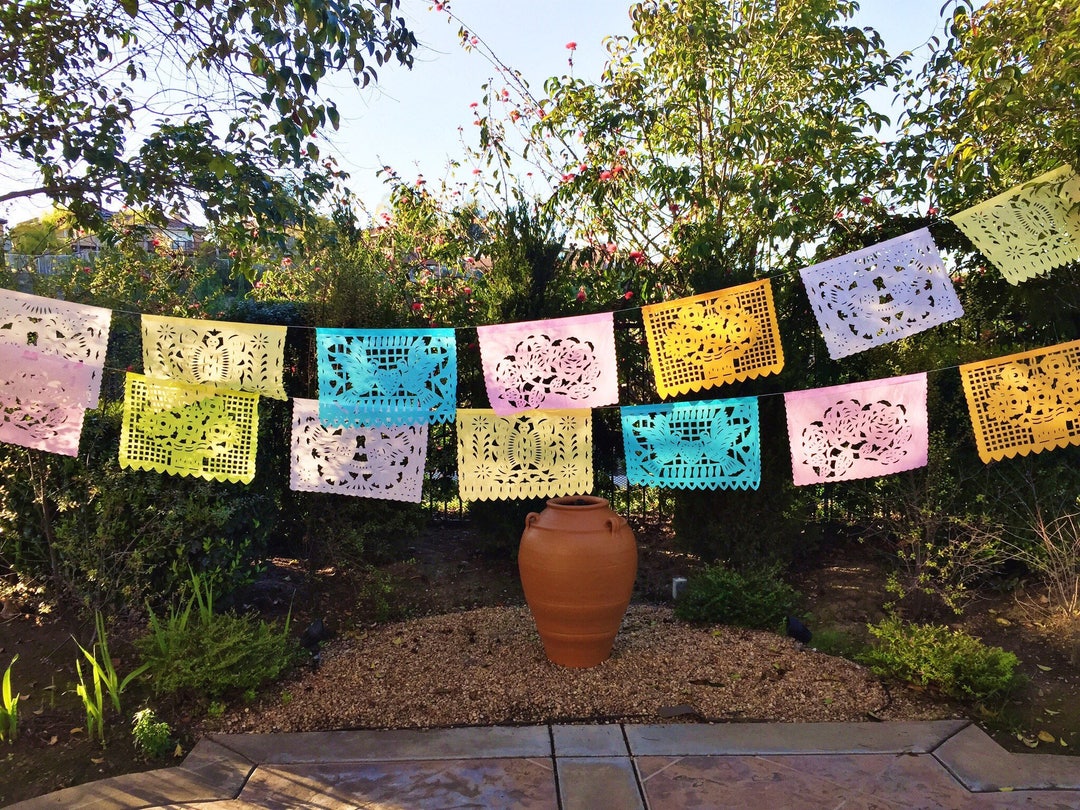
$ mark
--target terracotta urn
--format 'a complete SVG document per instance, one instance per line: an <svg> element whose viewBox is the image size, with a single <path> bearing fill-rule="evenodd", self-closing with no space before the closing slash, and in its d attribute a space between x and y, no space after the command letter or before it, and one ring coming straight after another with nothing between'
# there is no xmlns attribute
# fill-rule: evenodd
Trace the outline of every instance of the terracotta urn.
<svg viewBox="0 0 1080 810"><path fill-rule="evenodd" d="M637 548L634 536L626 521L610 509L607 499L591 496L573 496L551 499L541 513L528 513L519 549L518 562L524 593L549 661L568 667L591 667L599 664L610 656L615 637L629 603L637 570Z"/></svg>

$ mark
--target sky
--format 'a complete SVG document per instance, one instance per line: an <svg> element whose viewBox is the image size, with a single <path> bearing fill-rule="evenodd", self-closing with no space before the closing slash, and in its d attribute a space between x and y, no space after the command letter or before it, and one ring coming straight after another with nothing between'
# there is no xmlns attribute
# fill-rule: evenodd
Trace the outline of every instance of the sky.
<svg viewBox="0 0 1080 810"><path fill-rule="evenodd" d="M476 143L470 105L482 97L481 85L495 74L495 68L478 52L465 52L458 40L459 23L423 0L402 0L402 11L423 47L411 72L395 65L384 68L377 85L359 91L349 82L340 82L334 95L343 117L340 130L330 136L330 149L343 169L351 174L350 187L371 212L385 201L388 188L374 172L388 164L409 182L420 174L433 181L445 176L448 158L463 155L462 136ZM535 95L542 95L545 78L570 73L568 42L575 42L573 75L587 80L599 78L605 60L604 38L610 35L630 34L629 0L451 0L448 9L506 65L521 71ZM943 0L863 0L855 24L873 26L883 35L887 50L894 55L905 50L924 55L929 39L943 30L940 12ZM49 210L48 200L0 203L0 216L14 223ZM7 182L0 176L0 192Z"/></svg>

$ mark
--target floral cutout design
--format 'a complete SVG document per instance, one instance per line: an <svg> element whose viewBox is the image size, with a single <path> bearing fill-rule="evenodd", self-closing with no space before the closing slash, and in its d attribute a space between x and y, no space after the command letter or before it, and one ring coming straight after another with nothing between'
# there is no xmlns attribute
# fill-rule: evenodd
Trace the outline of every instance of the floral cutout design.
<svg viewBox="0 0 1080 810"><path fill-rule="evenodd" d="M980 457L986 462L1080 443L1080 341L1067 343L971 364L961 365L960 369Z"/></svg>
<svg viewBox="0 0 1080 810"><path fill-rule="evenodd" d="M478 340L481 352L489 401L496 414L507 415L525 410L586 408L614 404L618 399L617 375L612 312L570 318L477 327Z"/></svg>
<svg viewBox="0 0 1080 810"><path fill-rule="evenodd" d="M30 347L41 353L60 357L70 361L86 364L92 371L88 378L85 399L88 408L96 407L99 400L101 378L108 342L112 310L87 305L60 301L5 289L0 291L0 344L22 348Z"/></svg>
<svg viewBox="0 0 1080 810"><path fill-rule="evenodd" d="M22 347L0 344L0 441L68 456L77 456L87 401L95 369L88 365Z"/></svg>
<svg viewBox="0 0 1080 810"><path fill-rule="evenodd" d="M258 395L246 392L224 391L212 386L191 385L183 382L157 380L143 375L127 373L124 410L119 453L120 466L236 483L249 483L254 479L258 422L257 409Z"/></svg>
<svg viewBox="0 0 1080 810"><path fill-rule="evenodd" d="M693 489L758 489L761 472L758 402L753 397L656 405L621 407L621 422L629 484Z"/></svg>
<svg viewBox="0 0 1080 810"><path fill-rule="evenodd" d="M1064 165L1024 184L950 217L986 258L1000 270L1008 282L1016 284L1080 259L1080 178L1069 165Z"/></svg>
<svg viewBox="0 0 1080 810"><path fill-rule="evenodd" d="M346 427L448 422L454 419L457 390L457 361L455 332L451 329L392 330L338 330L316 329L316 344L318 363L320 418L325 424Z"/></svg>
<svg viewBox="0 0 1080 810"><path fill-rule="evenodd" d="M260 393L276 399L286 400L283 384L283 361L286 327L142 315L143 356L144 370L149 377L174 380L224 389Z"/></svg>
<svg viewBox="0 0 1080 810"><path fill-rule="evenodd" d="M780 371L783 367L783 356L770 282L766 279L726 290L643 307L642 312L658 393L664 397L696 391Z"/></svg>
<svg viewBox="0 0 1080 810"><path fill-rule="evenodd" d="M502 417L487 409L458 409L457 416L459 495L462 500L489 500L562 496L589 493L593 486L591 411L585 410L549 410Z"/></svg>
<svg viewBox="0 0 1080 810"><path fill-rule="evenodd" d="M328 425L319 420L319 404L316 400L294 399L293 407L291 489L299 491L326 492L352 496L420 503L427 450L428 424L350 428Z"/></svg>
<svg viewBox="0 0 1080 810"><path fill-rule="evenodd" d="M785 399L793 468L793 479L796 486L880 476L918 468L926 465L928 456L928 425L926 407L926 374L917 374L903 377L787 393Z"/></svg>
<svg viewBox="0 0 1080 810"><path fill-rule="evenodd" d="M831 358L837 359L909 336L963 316L963 310L929 230L921 230L803 269L800 274Z"/></svg>

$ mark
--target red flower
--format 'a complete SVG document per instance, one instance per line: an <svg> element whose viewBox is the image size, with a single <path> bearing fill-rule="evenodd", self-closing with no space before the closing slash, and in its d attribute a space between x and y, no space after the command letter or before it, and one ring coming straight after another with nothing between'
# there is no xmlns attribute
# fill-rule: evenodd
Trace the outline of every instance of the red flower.
<svg viewBox="0 0 1080 810"><path fill-rule="evenodd" d="M939 213L939 209L937 207L931 206L928 210L928 215L931 216L935 216Z"/></svg>
<svg viewBox="0 0 1080 810"><path fill-rule="evenodd" d="M578 171L582 173L586 171L587 171L588 167L586 163L581 163L578 168Z"/></svg>
<svg viewBox="0 0 1080 810"><path fill-rule="evenodd" d="M622 297L626 300L630 300L633 296L634 294L632 290L627 290L623 295Z"/></svg>
<svg viewBox="0 0 1080 810"><path fill-rule="evenodd" d="M644 265L646 261L645 255L641 251L635 250L630 252L629 256L633 260L635 264L639 265Z"/></svg>
<svg viewBox="0 0 1080 810"><path fill-rule="evenodd" d="M585 289L583 285L580 286L576 296L576 299L580 302L584 302L587 297Z"/></svg>
<svg viewBox="0 0 1080 810"><path fill-rule="evenodd" d="M566 44L566 49L573 51L577 49L577 44L575 41L571 41Z"/></svg>
<svg viewBox="0 0 1080 810"><path fill-rule="evenodd" d="M600 171L599 179L602 181L606 181L612 179L612 172L608 170Z"/></svg>
<svg viewBox="0 0 1080 810"><path fill-rule="evenodd" d="M562 182L569 182L575 179L576 175L572 173L564 173L561 178Z"/></svg>
<svg viewBox="0 0 1080 810"><path fill-rule="evenodd" d="M473 101L469 105L470 109L475 109L479 107L478 102Z"/></svg>
<svg viewBox="0 0 1080 810"><path fill-rule="evenodd" d="M286 257L282 260L282 264L286 266L291 266L292 262L293 261L291 257Z"/></svg>
<svg viewBox="0 0 1080 810"><path fill-rule="evenodd" d="M617 152L617 156L621 158L625 158L628 154L628 150L624 147L620 147Z"/></svg>
<svg viewBox="0 0 1080 810"><path fill-rule="evenodd" d="M415 312L422 310L422 303L418 301L414 301L411 306L412 310Z"/></svg>
<svg viewBox="0 0 1080 810"><path fill-rule="evenodd" d="M462 293L466 296L470 296L472 291L470 287L467 286L462 289Z"/></svg>
<svg viewBox="0 0 1080 810"><path fill-rule="evenodd" d="M864 205L868 205L872 203L872 198L868 196L864 196L860 198L860 202Z"/></svg>
<svg viewBox="0 0 1080 810"><path fill-rule="evenodd" d="M612 167L611 172L613 176L617 176L625 172L624 166L617 164Z"/></svg>

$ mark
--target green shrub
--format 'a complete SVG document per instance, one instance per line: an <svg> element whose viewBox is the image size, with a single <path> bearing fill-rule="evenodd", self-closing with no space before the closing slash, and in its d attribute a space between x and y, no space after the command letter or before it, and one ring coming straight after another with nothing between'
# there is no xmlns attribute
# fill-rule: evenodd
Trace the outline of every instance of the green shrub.
<svg viewBox="0 0 1080 810"><path fill-rule="evenodd" d="M761 568L739 571L720 565L714 565L689 578L685 589L675 605L675 615L682 620L697 623L716 623L763 629L776 629L782 624L786 614L790 613L799 598L799 593L780 579L776 568Z"/></svg>
<svg viewBox="0 0 1080 810"><path fill-rule="evenodd" d="M196 575L192 577L191 595L180 609L173 608L163 620L150 610L150 632L136 642L156 694L199 694L216 698L230 692L254 690L276 679L289 669L298 658L299 648L289 636L289 620L280 628L249 615L213 612L213 588Z"/></svg>
<svg viewBox="0 0 1080 810"><path fill-rule="evenodd" d="M167 722L159 721L153 710L149 708L145 708L136 713L133 718L132 734L134 739L135 747L151 759L163 757L168 751L171 743L171 728Z"/></svg>
<svg viewBox="0 0 1080 810"><path fill-rule="evenodd" d="M873 640L871 648L861 659L877 674L934 689L952 697L982 701L1005 697L1020 685L1021 677L1016 671L1019 661L1015 655L1000 648L988 646L973 636L941 625L908 623L895 615L868 627Z"/></svg>

